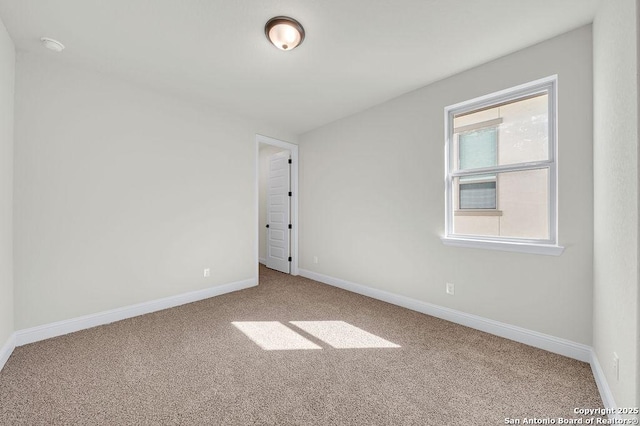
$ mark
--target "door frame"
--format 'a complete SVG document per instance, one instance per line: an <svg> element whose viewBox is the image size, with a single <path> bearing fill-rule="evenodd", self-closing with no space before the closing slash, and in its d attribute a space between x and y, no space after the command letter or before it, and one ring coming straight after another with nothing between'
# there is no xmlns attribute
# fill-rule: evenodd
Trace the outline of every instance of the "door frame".
<svg viewBox="0 0 640 426"><path fill-rule="evenodd" d="M260 144L265 144L289 150L292 162L291 166L291 218L292 224L290 249L292 258L290 272L291 275L299 275L298 234L298 168L299 161L298 152L298 145L262 135L256 133L255 156L255 249L256 278L259 278L259 211L260 207L259 202L259 189L260 169L259 152Z"/></svg>

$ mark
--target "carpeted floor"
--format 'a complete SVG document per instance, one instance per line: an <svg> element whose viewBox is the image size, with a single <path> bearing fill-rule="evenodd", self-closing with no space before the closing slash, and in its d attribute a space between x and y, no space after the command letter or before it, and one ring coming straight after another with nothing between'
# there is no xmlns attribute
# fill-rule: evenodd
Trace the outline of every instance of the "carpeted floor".
<svg viewBox="0 0 640 426"><path fill-rule="evenodd" d="M16 348L0 375L0 425L94 424L301 425L502 425L507 418L574 418L574 407L598 408L602 406L589 365L306 279L290 276L261 267L258 287ZM275 335L264 333L249 338L241 329L264 330L265 320ZM301 344L316 349L266 350L262 348ZM295 325L291 321L314 321Z"/></svg>

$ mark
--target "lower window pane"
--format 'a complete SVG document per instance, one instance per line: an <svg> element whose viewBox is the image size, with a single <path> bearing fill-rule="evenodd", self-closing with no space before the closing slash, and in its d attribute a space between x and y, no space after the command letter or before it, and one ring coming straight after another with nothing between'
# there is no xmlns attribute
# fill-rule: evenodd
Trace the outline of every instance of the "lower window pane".
<svg viewBox="0 0 640 426"><path fill-rule="evenodd" d="M499 173L487 180L487 175L475 177L453 178L453 200L454 206L453 233L457 235L484 236L498 236L510 238L519 238L549 240L549 197L548 190L549 170L544 169Z"/></svg>
<svg viewBox="0 0 640 426"><path fill-rule="evenodd" d="M491 182L473 183L466 183L460 182L459 188L460 200L459 198L460 209L496 209L496 181Z"/></svg>

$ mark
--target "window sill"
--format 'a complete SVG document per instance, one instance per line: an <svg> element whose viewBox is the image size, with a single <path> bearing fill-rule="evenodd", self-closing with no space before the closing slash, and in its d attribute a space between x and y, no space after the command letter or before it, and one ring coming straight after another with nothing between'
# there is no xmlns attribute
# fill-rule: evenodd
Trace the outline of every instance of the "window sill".
<svg viewBox="0 0 640 426"><path fill-rule="evenodd" d="M455 216L502 216L503 214L502 210L492 209L461 209L453 211Z"/></svg>
<svg viewBox="0 0 640 426"><path fill-rule="evenodd" d="M450 237L441 237L441 240L444 245L460 247L486 249L534 254L555 256L559 256L564 252L564 247L556 245L537 244L513 242L499 241L475 240L477 239Z"/></svg>

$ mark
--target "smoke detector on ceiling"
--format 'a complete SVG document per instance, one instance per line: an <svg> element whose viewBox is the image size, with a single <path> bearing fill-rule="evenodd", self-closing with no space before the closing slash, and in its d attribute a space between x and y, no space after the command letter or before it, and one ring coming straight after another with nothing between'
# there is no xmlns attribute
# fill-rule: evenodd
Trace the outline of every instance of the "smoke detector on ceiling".
<svg viewBox="0 0 640 426"><path fill-rule="evenodd" d="M44 47L56 52L61 52L65 47L62 43L54 39L52 39L47 37L43 37L40 39Z"/></svg>

